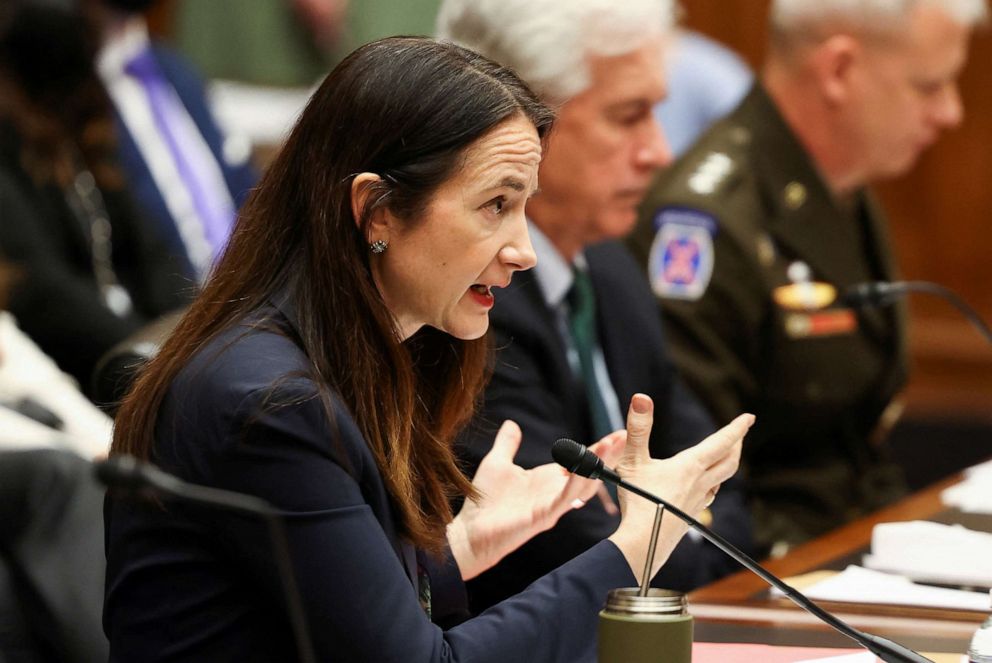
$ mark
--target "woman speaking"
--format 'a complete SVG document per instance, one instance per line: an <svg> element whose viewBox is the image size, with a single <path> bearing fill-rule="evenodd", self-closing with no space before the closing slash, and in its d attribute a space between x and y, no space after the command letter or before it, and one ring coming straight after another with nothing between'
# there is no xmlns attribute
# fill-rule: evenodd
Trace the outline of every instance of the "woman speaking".
<svg viewBox="0 0 992 663"><path fill-rule="evenodd" d="M464 620L462 583L596 493L597 485L549 465L526 472L511 462L520 431L507 422L472 484L459 470L451 443L470 416L486 375L488 312L514 272L534 265L523 208L536 189L543 140L553 116L512 72L469 51L426 39L392 38L367 45L348 57L325 79L238 220L231 242L198 299L137 382L118 415L112 453L133 453L191 482L258 495L283 511L292 561L319 660L376 661L581 661L594 656L596 616L610 588L634 585L646 557L653 506L621 497L622 523L613 535L516 596L473 618ZM264 525L230 514L109 499L106 509L108 560L105 619L114 661L282 661L293 659L293 642ZM699 512L737 467L742 438L752 418L746 415L688 451L665 461L650 460L646 449L653 404L639 395L631 405L627 435L615 432L595 448L628 479L660 493L689 512ZM685 530L667 518L655 565L659 568ZM466 497L456 516L450 504Z"/></svg>

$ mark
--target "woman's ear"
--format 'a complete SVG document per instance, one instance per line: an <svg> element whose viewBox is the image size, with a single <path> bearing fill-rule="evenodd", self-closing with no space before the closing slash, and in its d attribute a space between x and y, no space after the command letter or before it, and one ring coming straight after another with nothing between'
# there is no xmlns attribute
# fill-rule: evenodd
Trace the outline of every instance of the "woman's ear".
<svg viewBox="0 0 992 663"><path fill-rule="evenodd" d="M351 210L357 227L362 231L362 216L373 196L380 195L381 191L382 178L376 174L363 171L354 177L351 186ZM384 208L373 210L367 227L365 231L367 235L366 239L370 243L379 240L388 240L389 231L388 224L388 216Z"/></svg>

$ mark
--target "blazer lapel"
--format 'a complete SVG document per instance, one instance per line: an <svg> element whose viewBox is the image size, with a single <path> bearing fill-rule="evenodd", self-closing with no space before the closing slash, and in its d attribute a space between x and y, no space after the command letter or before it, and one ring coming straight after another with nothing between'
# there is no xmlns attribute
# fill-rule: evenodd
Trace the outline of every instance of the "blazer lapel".
<svg viewBox="0 0 992 663"><path fill-rule="evenodd" d="M415 547L398 535L392 517L392 508L388 517L378 519L383 528L406 572L414 589L419 592L419 582L418 565ZM299 336L299 318L290 290L285 289L270 297L269 302L281 315L292 329L294 335Z"/></svg>
<svg viewBox="0 0 992 663"><path fill-rule="evenodd" d="M584 418L576 418L586 411L585 394L571 368L559 330L558 313L547 306L533 270L516 274L509 289L505 292L497 295L496 304L491 314L492 325L498 329L497 340L495 344L496 361L500 361L501 346L508 344L526 344L528 356L538 357L546 364L541 374L550 380L549 388L555 393L564 394L563 400L581 405L568 408L570 430L585 431L589 425Z"/></svg>

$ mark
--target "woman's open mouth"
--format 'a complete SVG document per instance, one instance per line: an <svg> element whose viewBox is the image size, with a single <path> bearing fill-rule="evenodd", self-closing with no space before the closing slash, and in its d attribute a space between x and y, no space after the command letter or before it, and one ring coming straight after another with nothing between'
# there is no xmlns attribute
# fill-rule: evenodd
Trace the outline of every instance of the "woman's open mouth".
<svg viewBox="0 0 992 663"><path fill-rule="evenodd" d="M474 284L469 289L469 291L475 301L482 306L488 308L493 306L494 302L494 297L489 286L478 284Z"/></svg>

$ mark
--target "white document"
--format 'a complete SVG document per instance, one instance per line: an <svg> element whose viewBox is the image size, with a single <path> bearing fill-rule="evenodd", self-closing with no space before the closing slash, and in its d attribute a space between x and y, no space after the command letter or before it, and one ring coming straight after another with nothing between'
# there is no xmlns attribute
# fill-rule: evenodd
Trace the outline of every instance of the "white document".
<svg viewBox="0 0 992 663"><path fill-rule="evenodd" d="M949 525L923 521L878 524L873 530L870 554L864 556L863 563L867 568L894 573L919 581L943 584L980 587L992 587L992 534L970 530L958 525Z"/></svg>
<svg viewBox="0 0 992 663"><path fill-rule="evenodd" d="M807 588L804 593L814 600L873 604L899 605L938 608L972 610L979 612L989 612L989 592L975 592L918 585L903 577L851 565L842 572ZM772 589L773 596L785 596L778 589Z"/></svg>
<svg viewBox="0 0 992 663"><path fill-rule="evenodd" d="M868 651L860 653L813 659L805 659L795 663L876 663L877 659L875 655Z"/></svg>
<svg viewBox="0 0 992 663"><path fill-rule="evenodd" d="M965 479L960 483L944 490L940 496L945 505L958 508L963 512L992 514L992 460L964 470Z"/></svg>

